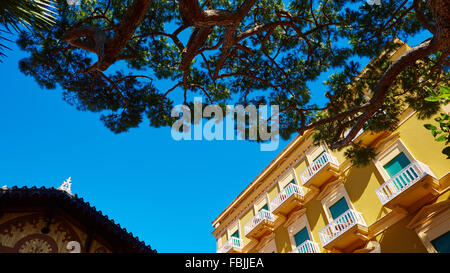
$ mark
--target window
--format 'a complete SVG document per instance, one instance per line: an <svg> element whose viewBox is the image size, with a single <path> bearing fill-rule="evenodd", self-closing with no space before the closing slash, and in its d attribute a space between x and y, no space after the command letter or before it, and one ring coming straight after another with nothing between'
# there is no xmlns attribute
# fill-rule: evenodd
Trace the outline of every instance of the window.
<svg viewBox="0 0 450 273"><path fill-rule="evenodd" d="M438 253L450 253L450 231L449 231L444 234L431 241L431 243Z"/></svg>
<svg viewBox="0 0 450 273"><path fill-rule="evenodd" d="M384 168L390 177L394 176L395 175L410 164L410 161L406 155L402 152L394 158L386 164L385 163Z"/></svg>
<svg viewBox="0 0 450 273"><path fill-rule="evenodd" d="M447 200L424 206L414 217L406 227L415 231L429 253L450 253L450 211L448 208L448 200Z"/></svg>
<svg viewBox="0 0 450 273"><path fill-rule="evenodd" d="M239 230L235 230L237 231L235 232L230 236L236 238L240 238L239 235Z"/></svg>
<svg viewBox="0 0 450 273"><path fill-rule="evenodd" d="M268 204L266 204L258 211L265 210L269 211Z"/></svg>
<svg viewBox="0 0 450 273"><path fill-rule="evenodd" d="M411 163L416 161L412 154L408 150L407 148L400 139L393 139L383 145L378 149L382 150L374 160L374 163L380 174L386 182L388 180L397 174Z"/></svg>
<svg viewBox="0 0 450 273"><path fill-rule="evenodd" d="M385 163L384 168L390 177L392 177L399 173L410 164L410 161L406 155L402 152L393 159L386 164ZM418 174L413 170L415 169L410 169L408 173L404 175L401 175L394 180L393 181L397 190L401 189L405 186L411 181L418 177Z"/></svg>
<svg viewBox="0 0 450 273"><path fill-rule="evenodd" d="M306 227L305 227L302 229L294 235L294 239L296 244L296 246L298 246L305 242L306 240L310 240L310 238Z"/></svg>
<svg viewBox="0 0 450 273"><path fill-rule="evenodd" d="M291 250L295 249L303 243L308 240L314 242L314 237L311 231L305 211L300 210L292 214L286 222L286 227L289 235L289 239L291 246ZM295 252L298 253L298 251Z"/></svg>
<svg viewBox="0 0 450 273"><path fill-rule="evenodd" d="M292 181L287 184L284 188L286 188L290 185L292 184L296 185L296 183L294 179Z"/></svg>
<svg viewBox="0 0 450 273"><path fill-rule="evenodd" d="M295 182L295 180L292 180L292 181L285 185L283 189L286 192L284 193L289 195L296 191L293 187L292 185L298 185Z"/></svg>
<svg viewBox="0 0 450 273"><path fill-rule="evenodd" d="M340 198L335 204L329 207L329 210L333 219L335 219L341 215L348 210L349 210L349 207L344 197Z"/></svg>
<svg viewBox="0 0 450 273"><path fill-rule="evenodd" d="M294 169L291 169L289 172L280 179L279 180L277 184L279 192L280 192L285 189L292 184L297 185L296 174Z"/></svg>
<svg viewBox="0 0 450 273"><path fill-rule="evenodd" d="M325 152L326 151L322 151L313 161L313 164L321 164L325 163L326 159L325 158L321 158L321 157Z"/></svg>
<svg viewBox="0 0 450 273"><path fill-rule="evenodd" d="M351 200L346 191L343 183L340 184L333 188L329 192L325 192L323 197L320 198L323 208L324 212L329 223L333 222L336 218L340 216L344 213L348 211L349 209L356 210L351 201Z"/></svg>

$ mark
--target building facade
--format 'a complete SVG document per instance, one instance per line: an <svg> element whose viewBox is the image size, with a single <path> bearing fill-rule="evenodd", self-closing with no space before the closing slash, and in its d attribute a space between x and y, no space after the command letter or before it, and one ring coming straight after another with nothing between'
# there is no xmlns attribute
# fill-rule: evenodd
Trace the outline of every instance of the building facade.
<svg viewBox="0 0 450 273"><path fill-rule="evenodd" d="M319 253L342 252L348 253L381 252L421 253L432 252L450 252L450 162L441 152L444 146L435 140L423 125L429 121L419 120L413 110L408 109L399 116L399 125L395 131L378 133L361 131L354 141L376 148L376 157L367 167L354 167L350 160L345 158L344 152L330 151L326 145L315 145L312 136L314 131L308 131L302 136L297 136L234 200L212 223L217 244L217 252L266 253ZM408 46L404 45L393 55L393 59L400 55Z"/></svg>

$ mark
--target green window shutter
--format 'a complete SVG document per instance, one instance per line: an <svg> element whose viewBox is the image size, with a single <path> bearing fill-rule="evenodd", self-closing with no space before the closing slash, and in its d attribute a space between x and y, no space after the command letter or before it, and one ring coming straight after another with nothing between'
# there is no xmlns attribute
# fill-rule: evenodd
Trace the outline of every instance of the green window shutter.
<svg viewBox="0 0 450 273"><path fill-rule="evenodd" d="M307 231L307 229L306 227L304 228L294 235L294 237L296 245L297 246L301 245L301 244L307 240L310 240L309 235Z"/></svg>
<svg viewBox="0 0 450 273"><path fill-rule="evenodd" d="M290 183L287 184L284 188L288 187L291 183L292 184L296 185L294 178Z"/></svg>
<svg viewBox="0 0 450 273"><path fill-rule="evenodd" d="M262 209L269 211L268 204L265 204L259 211L264 210Z"/></svg>
<svg viewBox="0 0 450 273"><path fill-rule="evenodd" d="M349 207L344 197L343 197L339 200L333 205L329 207L329 210L331 214L333 219L335 219L348 210L349 210Z"/></svg>
<svg viewBox="0 0 450 273"><path fill-rule="evenodd" d="M231 237L239 238L239 230L238 230L232 234Z"/></svg>
<svg viewBox="0 0 450 273"><path fill-rule="evenodd" d="M450 253L450 231L447 232L434 240L431 241L431 243L438 253Z"/></svg>
<svg viewBox="0 0 450 273"><path fill-rule="evenodd" d="M395 175L401 171L403 169L410 164L410 162L406 155L402 152L393 159L386 164L385 163L384 168L389 175L391 177Z"/></svg>
<svg viewBox="0 0 450 273"><path fill-rule="evenodd" d="M313 164L319 163L320 164L324 163L324 159L320 159L320 157L326 152L324 151L320 154L313 160Z"/></svg>

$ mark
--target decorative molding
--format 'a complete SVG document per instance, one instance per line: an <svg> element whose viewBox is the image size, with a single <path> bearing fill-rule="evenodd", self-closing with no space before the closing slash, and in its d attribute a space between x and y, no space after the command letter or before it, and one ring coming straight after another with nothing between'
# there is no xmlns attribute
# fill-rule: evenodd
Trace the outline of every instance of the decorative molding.
<svg viewBox="0 0 450 273"><path fill-rule="evenodd" d="M406 216L405 214L401 214L395 211L391 211L373 223L369 226L369 237L372 238L376 237L387 229L395 224Z"/></svg>
<svg viewBox="0 0 450 273"><path fill-rule="evenodd" d="M358 249L352 252L355 253L381 253L381 249L380 244L378 241L372 240L373 241L369 241L364 248Z"/></svg>
<svg viewBox="0 0 450 273"><path fill-rule="evenodd" d="M269 234L260 239L260 241L258 243L255 247L257 250L261 250L261 249L266 247L275 237L275 232L274 234L273 232Z"/></svg>
<svg viewBox="0 0 450 273"><path fill-rule="evenodd" d="M81 242L80 238L71 225L58 215L53 218L48 234L41 234L41 230L46 224L46 215L39 213L19 216L0 224L0 238L4 239L0 241L0 246L7 247L12 247L15 253L21 249L24 251L39 251L28 248L32 246L24 246L30 242L35 242L36 244L40 244L50 252L66 252L64 245L71 241ZM2 245L2 241L5 242L14 243L14 245ZM23 238L19 241L14 241L19 238ZM51 243L55 239L55 244ZM42 251L46 251L44 248Z"/></svg>
<svg viewBox="0 0 450 273"><path fill-rule="evenodd" d="M248 244L244 245L243 249L242 247L242 252L245 253L246 253L253 249L258 243L258 241L256 240L251 240Z"/></svg>
<svg viewBox="0 0 450 273"><path fill-rule="evenodd" d="M57 189L60 190L67 192L69 195L73 195L71 191L71 187L72 183L71 181L71 177L68 178L68 179L64 181L62 185Z"/></svg>
<svg viewBox="0 0 450 273"><path fill-rule="evenodd" d="M344 180L341 178L339 178L329 183L327 183L321 192L317 195L316 199L320 201L325 198L335 190L335 189L344 184Z"/></svg>
<svg viewBox="0 0 450 273"><path fill-rule="evenodd" d="M450 200L447 200L440 202L429 205L422 207L419 211L413 218L406 226L406 227L410 229L414 229L418 227L419 226L423 226L425 222L434 217L442 212L450 209Z"/></svg>
<svg viewBox="0 0 450 273"><path fill-rule="evenodd" d="M441 202L440 202L423 207L410 222L407 227L415 231L429 253L436 253L437 251L431 242L436 238L450 231L450 200L446 200Z"/></svg>
<svg viewBox="0 0 450 273"><path fill-rule="evenodd" d="M302 209L292 212L287 218L285 223L282 225L286 228L292 224L296 221L306 213L306 208L302 208Z"/></svg>
<svg viewBox="0 0 450 273"><path fill-rule="evenodd" d="M384 147L389 146L394 142L399 139L400 139L400 133L398 132L391 134L385 138L379 141L376 146L376 151L374 151L378 154L383 151L384 151Z"/></svg>

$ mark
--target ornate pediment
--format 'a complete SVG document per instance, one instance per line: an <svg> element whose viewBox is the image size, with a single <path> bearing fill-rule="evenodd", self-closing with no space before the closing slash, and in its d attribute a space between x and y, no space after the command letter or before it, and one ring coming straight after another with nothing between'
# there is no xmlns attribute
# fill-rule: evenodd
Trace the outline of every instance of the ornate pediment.
<svg viewBox="0 0 450 273"><path fill-rule="evenodd" d="M446 211L450 209L450 200L446 200L444 201L425 206L417 213L407 226L410 229L414 229L425 224L429 220L433 218L439 214Z"/></svg>
<svg viewBox="0 0 450 273"><path fill-rule="evenodd" d="M317 198L319 201L325 198L328 194L332 193L335 189L342 185L343 185L344 181L343 179L337 179L327 184L318 195Z"/></svg>
<svg viewBox="0 0 450 273"><path fill-rule="evenodd" d="M302 208L302 209L292 212L288 217L286 221L283 225L284 227L288 227L296 221L306 213L306 208Z"/></svg>
<svg viewBox="0 0 450 273"><path fill-rule="evenodd" d="M255 248L259 250L267 246L275 237L275 233L271 233L261 238L261 239L258 243Z"/></svg>

